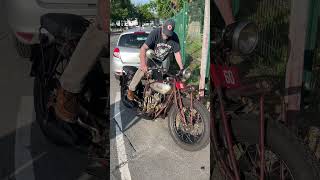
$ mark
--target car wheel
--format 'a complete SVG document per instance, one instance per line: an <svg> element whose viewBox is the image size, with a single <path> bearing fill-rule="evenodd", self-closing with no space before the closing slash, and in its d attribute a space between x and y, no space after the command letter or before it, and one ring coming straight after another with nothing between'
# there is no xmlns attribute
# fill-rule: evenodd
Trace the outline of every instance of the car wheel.
<svg viewBox="0 0 320 180"><path fill-rule="evenodd" d="M13 36L15 48L19 56L23 58L30 58L31 56L31 45L26 45L28 44L23 43L20 41L14 36L14 38Z"/></svg>

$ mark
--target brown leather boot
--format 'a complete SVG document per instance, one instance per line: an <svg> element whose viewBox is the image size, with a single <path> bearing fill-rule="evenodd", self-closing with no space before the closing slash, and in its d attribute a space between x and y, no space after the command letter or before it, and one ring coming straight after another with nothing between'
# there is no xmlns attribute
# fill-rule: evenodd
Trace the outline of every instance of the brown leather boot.
<svg viewBox="0 0 320 180"><path fill-rule="evenodd" d="M127 96L128 100L133 101L134 99L134 95L135 97L134 91L128 90L127 92Z"/></svg>
<svg viewBox="0 0 320 180"><path fill-rule="evenodd" d="M78 98L78 94L72 93L65 90L61 87L60 87L57 92L56 105L55 103L54 109L55 107L55 112L58 118L65 121L70 123L74 123L76 120L77 115L79 110Z"/></svg>

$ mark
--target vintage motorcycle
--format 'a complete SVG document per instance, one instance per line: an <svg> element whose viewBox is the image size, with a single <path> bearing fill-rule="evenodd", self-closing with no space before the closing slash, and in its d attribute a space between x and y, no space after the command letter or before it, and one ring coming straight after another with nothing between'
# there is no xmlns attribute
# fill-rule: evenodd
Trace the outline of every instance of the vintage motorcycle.
<svg viewBox="0 0 320 180"><path fill-rule="evenodd" d="M127 100L127 93L128 87L138 67L128 66L123 66L123 75L120 79L121 93L121 99L124 105L137 111L139 116L141 116L147 119L155 119L159 117L163 118L168 117L168 126L170 134L177 145L181 148L188 151L197 151L206 147L209 142L210 131L209 118L209 113L205 106L203 105L194 97L195 87L186 84L187 79L192 75L190 69L186 69L182 72L175 75L168 72L163 65L156 57L153 50L147 50L148 65L148 71L140 83L139 83L135 92L136 98L132 101Z"/></svg>
<svg viewBox="0 0 320 180"><path fill-rule="evenodd" d="M231 63L231 59L234 54L241 56L247 56L253 53L258 43L258 33L257 28L254 23L247 21L238 21L226 27L222 32L213 34L211 65L210 70L212 91L211 96L211 148L212 160L211 179L248 180L258 179L305 180L305 179L312 180L320 179L320 175L319 163L315 157L296 135L289 128L279 121L265 115L265 96L274 93L276 85L274 80L259 78L250 80L239 77L239 69L235 65ZM250 109L253 104L258 104L258 113ZM257 101L249 104L248 101L243 101L248 97ZM218 168L220 171L220 178L214 177Z"/></svg>
<svg viewBox="0 0 320 180"><path fill-rule="evenodd" d="M80 16L71 14L50 13L41 16L41 26L39 29L39 36L40 44L35 45L32 49L32 65L31 74L34 78L34 106L36 114L36 119L41 129L46 137L53 142L60 145L64 145L76 147L94 147L94 152L104 156L107 151L109 142L107 116L108 116L109 100L108 84L109 80L108 75L104 72L100 61L97 62L85 78L83 82L83 87L79 97L80 107L79 117L75 123L68 123L57 119L54 112L53 105L56 101L56 93L59 86L59 78L62 74L76 46L82 35L90 24L89 21Z"/></svg>

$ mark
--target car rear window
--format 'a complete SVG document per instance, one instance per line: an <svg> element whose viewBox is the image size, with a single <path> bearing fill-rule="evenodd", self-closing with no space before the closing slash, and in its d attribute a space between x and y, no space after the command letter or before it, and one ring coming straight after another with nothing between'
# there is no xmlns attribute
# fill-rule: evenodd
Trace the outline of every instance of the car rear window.
<svg viewBox="0 0 320 180"><path fill-rule="evenodd" d="M121 36L119 41L118 46L127 47L135 48L139 48L143 45L146 40L148 36L148 33L141 33L137 34L134 33L130 34L125 34Z"/></svg>

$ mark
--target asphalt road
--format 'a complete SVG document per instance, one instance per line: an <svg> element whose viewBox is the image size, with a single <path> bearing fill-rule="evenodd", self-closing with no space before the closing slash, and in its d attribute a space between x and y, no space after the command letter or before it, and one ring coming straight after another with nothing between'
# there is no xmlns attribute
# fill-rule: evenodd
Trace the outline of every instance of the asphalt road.
<svg viewBox="0 0 320 180"><path fill-rule="evenodd" d="M197 152L188 152L179 148L172 139L167 128L167 119L158 119L155 121L141 119L135 116L135 112L128 109L121 104L120 100L119 81L115 79L113 75L111 75L110 85L111 117L110 115L111 125L110 148L111 170L110 168L111 179L116 180L208 180L210 173L210 161L209 146L202 150ZM111 48L110 46L111 56L119 35L113 34L111 37Z"/></svg>
<svg viewBox="0 0 320 180"><path fill-rule="evenodd" d="M0 55L1 59L0 70L0 81L1 85L0 92L0 148L0 179L7 180L11 179L22 180L95 180L99 179L89 175L84 172L88 163L87 154L74 149L59 147L48 141L43 135L35 121L35 115L33 105L33 79L29 75L31 64L29 60L21 58L16 53L7 23L0 3Z"/></svg>

